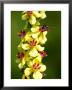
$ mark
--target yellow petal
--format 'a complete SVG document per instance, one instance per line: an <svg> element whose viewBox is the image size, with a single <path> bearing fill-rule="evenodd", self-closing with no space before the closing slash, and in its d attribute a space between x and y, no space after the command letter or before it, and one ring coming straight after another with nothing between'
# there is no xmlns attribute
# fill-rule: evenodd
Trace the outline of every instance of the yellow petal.
<svg viewBox="0 0 72 90"><path fill-rule="evenodd" d="M24 71L25 76L29 76L30 75L32 71L31 72L31 68L26 68Z"/></svg>
<svg viewBox="0 0 72 90"><path fill-rule="evenodd" d="M27 15L25 14L23 15L22 16L22 20L26 20L27 19Z"/></svg>
<svg viewBox="0 0 72 90"><path fill-rule="evenodd" d="M29 32L25 35L24 39L25 37L25 41L30 41L31 37L31 33Z"/></svg>
<svg viewBox="0 0 72 90"><path fill-rule="evenodd" d="M22 61L22 65L24 65L26 61L25 60L23 57Z"/></svg>
<svg viewBox="0 0 72 90"><path fill-rule="evenodd" d="M46 14L43 14L41 18L43 19L46 18Z"/></svg>
<svg viewBox="0 0 72 90"><path fill-rule="evenodd" d="M21 42L24 42L25 40L25 38L21 38Z"/></svg>
<svg viewBox="0 0 72 90"><path fill-rule="evenodd" d="M37 38L40 33L41 32L36 32L38 33L33 33L32 36L34 39Z"/></svg>
<svg viewBox="0 0 72 90"><path fill-rule="evenodd" d="M30 61L31 59L31 57L27 56L25 58L26 61ZM29 55L29 54L28 53L28 55Z"/></svg>
<svg viewBox="0 0 72 90"><path fill-rule="evenodd" d="M39 18L40 17L40 13L37 11L33 11L33 13L35 16L35 17Z"/></svg>
<svg viewBox="0 0 72 90"><path fill-rule="evenodd" d="M41 44L45 44L45 43L47 40L46 36L40 35L39 40Z"/></svg>
<svg viewBox="0 0 72 90"><path fill-rule="evenodd" d="M18 65L19 69L22 69L23 68L23 64L21 63Z"/></svg>
<svg viewBox="0 0 72 90"><path fill-rule="evenodd" d="M34 60L33 58L33 63L40 63L42 60L41 54L40 56L37 56Z"/></svg>
<svg viewBox="0 0 72 90"><path fill-rule="evenodd" d="M28 61L30 62L27 62L28 67L32 67L33 63L33 61Z"/></svg>
<svg viewBox="0 0 72 90"><path fill-rule="evenodd" d="M40 35L39 38L40 43L43 39L43 35Z"/></svg>
<svg viewBox="0 0 72 90"><path fill-rule="evenodd" d="M30 49L30 45L28 44L22 44L22 48L25 50L29 50Z"/></svg>
<svg viewBox="0 0 72 90"><path fill-rule="evenodd" d="M18 46L18 49L21 50L22 49L21 42Z"/></svg>
<svg viewBox="0 0 72 90"><path fill-rule="evenodd" d="M38 32L39 30L39 26L35 26L31 28L31 31L34 32Z"/></svg>
<svg viewBox="0 0 72 90"><path fill-rule="evenodd" d="M42 67L38 70L41 72L44 72L46 69L46 65L41 64L40 66Z"/></svg>
<svg viewBox="0 0 72 90"><path fill-rule="evenodd" d="M37 62L41 62L42 60L42 58L40 54L35 58L39 61Z"/></svg>
<svg viewBox="0 0 72 90"><path fill-rule="evenodd" d="M43 34L45 37L47 35L47 31L44 31Z"/></svg>
<svg viewBox="0 0 72 90"><path fill-rule="evenodd" d="M35 57L38 55L38 50L37 52L36 48L32 48L29 53L30 56Z"/></svg>
<svg viewBox="0 0 72 90"><path fill-rule="evenodd" d="M30 19L29 18L29 22L32 26L33 25L36 23L36 18L32 15Z"/></svg>
<svg viewBox="0 0 72 90"><path fill-rule="evenodd" d="M47 39L45 35L44 38L43 38L46 43Z"/></svg>
<svg viewBox="0 0 72 90"><path fill-rule="evenodd" d="M42 19L46 18L46 16L45 11L41 11L40 14Z"/></svg>
<svg viewBox="0 0 72 90"><path fill-rule="evenodd" d="M41 73L37 71L38 72L34 72L33 74L33 78L36 79L42 79L42 74Z"/></svg>
<svg viewBox="0 0 72 90"><path fill-rule="evenodd" d="M43 51L44 49L45 48L39 45L36 45L37 50L39 51Z"/></svg>

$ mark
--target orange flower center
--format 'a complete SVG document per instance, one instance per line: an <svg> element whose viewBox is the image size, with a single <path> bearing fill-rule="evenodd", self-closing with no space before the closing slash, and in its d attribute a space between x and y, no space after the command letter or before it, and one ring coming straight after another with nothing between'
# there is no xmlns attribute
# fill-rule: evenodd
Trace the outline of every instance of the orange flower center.
<svg viewBox="0 0 72 90"><path fill-rule="evenodd" d="M44 25L42 27L41 25L39 29L41 33L42 32L43 32L48 30L48 26Z"/></svg>
<svg viewBox="0 0 72 90"><path fill-rule="evenodd" d="M27 11L27 15L30 16L32 15L32 11Z"/></svg>
<svg viewBox="0 0 72 90"><path fill-rule="evenodd" d="M33 65L33 69L35 69L36 70L41 68L40 64L38 63L34 63Z"/></svg>
<svg viewBox="0 0 72 90"><path fill-rule="evenodd" d="M47 55L48 54L44 51L39 51L39 52L42 57L46 57Z"/></svg>
<svg viewBox="0 0 72 90"><path fill-rule="evenodd" d="M18 58L21 60L24 58L24 53L22 52L18 52L17 57Z"/></svg>
<svg viewBox="0 0 72 90"><path fill-rule="evenodd" d="M33 40L29 42L30 46L36 46L37 40L36 42L33 38Z"/></svg>

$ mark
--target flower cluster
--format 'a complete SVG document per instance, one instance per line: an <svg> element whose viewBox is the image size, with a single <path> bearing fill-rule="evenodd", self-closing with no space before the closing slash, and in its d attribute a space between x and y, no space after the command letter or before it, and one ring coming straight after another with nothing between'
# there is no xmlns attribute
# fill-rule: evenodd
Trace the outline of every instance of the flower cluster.
<svg viewBox="0 0 72 90"><path fill-rule="evenodd" d="M18 47L19 52L18 52L17 56L17 60L19 69L20 69L24 72L23 73L22 79L31 79L29 78L36 79L42 79L44 74L44 72L46 69L46 64L45 66L42 62L43 58L47 56L47 53L44 51L45 47L43 46L46 42L47 40L46 36L47 34L48 26L44 25L40 25L40 24L39 20L42 19L46 18L46 16L45 11L26 11L22 12L22 20L26 21L28 26L24 29L19 32L18 35L20 38L21 39L19 44ZM29 26L31 27L28 27Z"/></svg>

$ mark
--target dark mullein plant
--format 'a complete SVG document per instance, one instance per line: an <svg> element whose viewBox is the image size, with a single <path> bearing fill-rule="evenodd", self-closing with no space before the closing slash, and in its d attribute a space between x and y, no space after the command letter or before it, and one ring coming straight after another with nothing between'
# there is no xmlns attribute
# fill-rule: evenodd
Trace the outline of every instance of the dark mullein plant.
<svg viewBox="0 0 72 90"><path fill-rule="evenodd" d="M19 61L18 65L19 69L23 71L22 79L42 79L44 76L44 72L46 69L46 65L44 65L42 61L45 56L46 58L47 54L45 50L44 52L45 47L43 45L46 43L47 39L46 35L47 35L48 30L48 26L44 25L40 25L39 19L40 21L40 19L44 19L46 18L46 14L45 11L23 11L22 14L22 21L23 19L25 23L26 20L27 24L26 26L27 26L25 29L27 29L27 31L23 29L24 30L21 30L18 34L18 35L21 39L19 46L18 44L18 49L19 51L17 55L17 57ZM29 29L28 25L29 26L31 27Z"/></svg>

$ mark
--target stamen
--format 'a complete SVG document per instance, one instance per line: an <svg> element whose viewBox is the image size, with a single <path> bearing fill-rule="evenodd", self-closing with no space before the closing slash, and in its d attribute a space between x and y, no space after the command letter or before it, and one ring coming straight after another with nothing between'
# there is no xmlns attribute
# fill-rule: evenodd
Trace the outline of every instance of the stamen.
<svg viewBox="0 0 72 90"><path fill-rule="evenodd" d="M36 63L35 64L34 62L33 67L35 67Z"/></svg>
<svg viewBox="0 0 72 90"><path fill-rule="evenodd" d="M43 32L48 30L48 26L44 25L42 27L41 25L39 29L42 33Z"/></svg>
<svg viewBox="0 0 72 90"><path fill-rule="evenodd" d="M44 51L39 51L39 52L42 57L46 57L47 55L48 54Z"/></svg>
<svg viewBox="0 0 72 90"><path fill-rule="evenodd" d="M31 40L29 44L31 45L29 46L36 46L37 40L36 42L33 38L32 42Z"/></svg>
<svg viewBox="0 0 72 90"><path fill-rule="evenodd" d="M37 68L40 69L42 67L40 66Z"/></svg>
<svg viewBox="0 0 72 90"><path fill-rule="evenodd" d="M34 69L40 69L41 67L39 63L34 63L33 66Z"/></svg>
<svg viewBox="0 0 72 90"><path fill-rule="evenodd" d="M32 11L27 11L27 15L30 16L32 15Z"/></svg>
<svg viewBox="0 0 72 90"><path fill-rule="evenodd" d="M40 64L37 64L37 68L39 65Z"/></svg>
<svg viewBox="0 0 72 90"><path fill-rule="evenodd" d="M18 58L22 60L24 56L24 53L22 52L18 52L17 57Z"/></svg>
<svg viewBox="0 0 72 90"><path fill-rule="evenodd" d="M22 30L22 31L18 33L18 36L22 38L26 35L26 32Z"/></svg>

